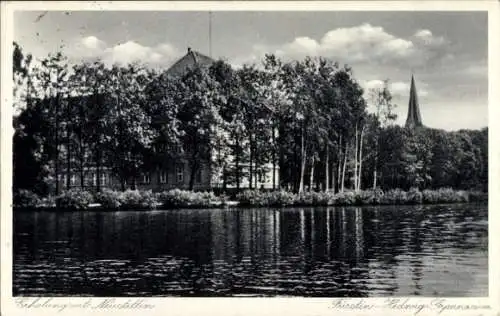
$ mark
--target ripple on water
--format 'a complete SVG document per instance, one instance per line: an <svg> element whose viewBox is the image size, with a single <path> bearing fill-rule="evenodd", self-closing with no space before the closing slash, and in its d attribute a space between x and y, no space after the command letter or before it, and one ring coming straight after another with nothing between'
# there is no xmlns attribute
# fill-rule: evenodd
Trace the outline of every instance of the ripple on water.
<svg viewBox="0 0 500 316"><path fill-rule="evenodd" d="M34 233L28 224L32 219L22 217L19 222L25 225L16 227L17 237L14 251L13 290L16 295L91 295L116 296L181 295L218 296L232 295L253 296L321 296L356 297L384 295L484 295L488 289L487 252L487 220L485 209L448 206L429 206L421 207L404 206L395 208L381 208L382 212L375 213L373 209L364 209L360 212L340 212L336 209L327 214L319 211L313 221L311 210L301 213L301 209L290 209L278 215L266 210L235 210L229 217L227 212L184 211L180 212L132 212L124 216L109 212L98 218L87 216L74 219L73 227L86 227L81 230L55 232L42 225ZM136 232L132 223L154 223L150 228ZM95 227L97 220L103 229L98 239L90 227ZM36 237L38 241L35 247L27 235ZM134 243L130 238L130 231L134 231Z"/></svg>

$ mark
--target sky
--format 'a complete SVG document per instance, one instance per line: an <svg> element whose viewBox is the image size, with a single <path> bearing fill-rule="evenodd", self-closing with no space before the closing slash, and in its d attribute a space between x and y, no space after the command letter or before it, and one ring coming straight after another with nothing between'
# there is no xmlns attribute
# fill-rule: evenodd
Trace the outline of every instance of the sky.
<svg viewBox="0 0 500 316"><path fill-rule="evenodd" d="M99 57L108 64L138 61L151 67L166 68L186 53L188 47L217 59L222 58L236 67L250 63L259 63L264 53L273 53L285 60L300 59L306 56L321 56L352 67L355 78L366 91L382 85L383 80L389 79L398 116L397 123L404 124L407 115L409 88L412 73L415 79L423 122L425 126L450 130L483 128L488 125L488 24L486 12L395 11L391 12L373 11L267 12L249 11L229 12L217 11L212 13L211 52L209 41L209 12L127 11L19 11L14 14L14 39L25 51L33 54L35 58L44 58L51 52L62 51L72 62ZM373 108L369 101L369 111Z"/></svg>

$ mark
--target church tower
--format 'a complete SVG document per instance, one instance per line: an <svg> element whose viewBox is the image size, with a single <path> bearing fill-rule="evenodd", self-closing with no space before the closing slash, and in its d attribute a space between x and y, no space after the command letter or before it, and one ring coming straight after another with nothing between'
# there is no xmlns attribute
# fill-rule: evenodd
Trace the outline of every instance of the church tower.
<svg viewBox="0 0 500 316"><path fill-rule="evenodd" d="M412 129L420 127L423 127L423 125L419 107L419 105L416 88L414 78L412 74L409 100L408 111L405 127Z"/></svg>

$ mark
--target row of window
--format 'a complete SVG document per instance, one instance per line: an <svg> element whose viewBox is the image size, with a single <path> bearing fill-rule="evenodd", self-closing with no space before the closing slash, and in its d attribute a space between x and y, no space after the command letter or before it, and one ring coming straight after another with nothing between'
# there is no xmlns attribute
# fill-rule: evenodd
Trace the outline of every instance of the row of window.
<svg viewBox="0 0 500 316"><path fill-rule="evenodd" d="M177 165L175 171L175 179L177 183L184 183L184 165ZM96 186L98 181L96 173L87 174L84 180L85 185L89 185ZM80 175L76 173L70 175L70 186L78 186L80 183ZM161 184L167 184L169 179L167 171L161 171L159 175L159 180ZM109 180L107 173L100 173L99 185L103 186L107 185ZM143 173L141 179L141 183L146 184L151 183L151 178L150 173ZM59 175L59 180L65 187L67 184L67 176L62 174L63 175ZM195 180L197 183L201 183L201 172L200 170L196 173Z"/></svg>
<svg viewBox="0 0 500 316"><path fill-rule="evenodd" d="M97 173L93 173L84 177L84 183L87 185L91 185L96 186L98 181L97 177ZM70 175L70 184L71 186L75 186L79 185L81 180L79 175L75 173ZM108 175L104 173L101 173L99 181L100 186L105 186L108 182ZM59 175L59 181L63 183L64 186L67 186L67 176L63 174L64 175Z"/></svg>
<svg viewBox="0 0 500 316"><path fill-rule="evenodd" d="M184 166L182 165L178 165L175 169L175 179L177 183L184 183ZM161 184L165 184L168 183L168 179L169 179L167 171L161 171L159 175L159 180ZM151 183L151 178L149 173L144 173L142 176L141 183L147 184ZM201 172L199 169L197 173L196 172L195 180L197 183L201 183Z"/></svg>

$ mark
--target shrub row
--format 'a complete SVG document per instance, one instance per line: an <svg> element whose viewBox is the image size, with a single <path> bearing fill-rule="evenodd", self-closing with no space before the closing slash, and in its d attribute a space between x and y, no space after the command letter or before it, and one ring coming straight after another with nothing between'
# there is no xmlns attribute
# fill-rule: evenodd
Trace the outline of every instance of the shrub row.
<svg viewBox="0 0 500 316"><path fill-rule="evenodd" d="M237 195L237 200L244 206L322 206L337 205L341 206L360 205L388 205L421 204L461 203L487 201L489 195L484 192L474 192L455 190L446 188L435 190L428 190L420 191L416 189L412 189L408 191L404 191L400 189L393 189L385 192L381 190L357 191L348 191L336 193L332 192L306 192L299 194L295 194L283 191L270 192L250 191L245 191Z"/></svg>
<svg viewBox="0 0 500 316"><path fill-rule="evenodd" d="M179 208L183 207L200 208L218 207L224 205L227 199L224 195L216 196L211 192L195 192L176 189L170 191L154 193L151 191L127 190L122 192L106 189L97 193L76 189L72 189L62 193L56 197L42 198L29 191L23 190L14 195L14 207L26 209L29 208L52 208L56 207L60 209L75 210L80 210L89 209L94 206L104 209L144 209L167 208Z"/></svg>
<svg viewBox="0 0 500 316"><path fill-rule="evenodd" d="M337 205L341 206L360 205L420 204L461 203L487 201L489 195L484 192L459 191L447 188L436 190L428 190L420 191L416 189L405 191L398 189L389 190L385 192L381 190L359 191L347 191L338 193L330 192L306 192L299 194L283 191L270 191L247 190L237 194L236 199L240 205L257 207L270 206L274 207L295 206L322 206ZM213 192L195 192L176 189L168 191L155 193L151 191L128 190L123 192L119 191L105 190L96 194L85 191L74 189L63 192L58 197L41 198L30 191L21 191L14 195L14 206L20 208L44 208L57 207L61 209L72 209L76 210L89 209L96 203L103 209L144 209L167 208L207 208L224 206L228 199L223 195L216 196Z"/></svg>

